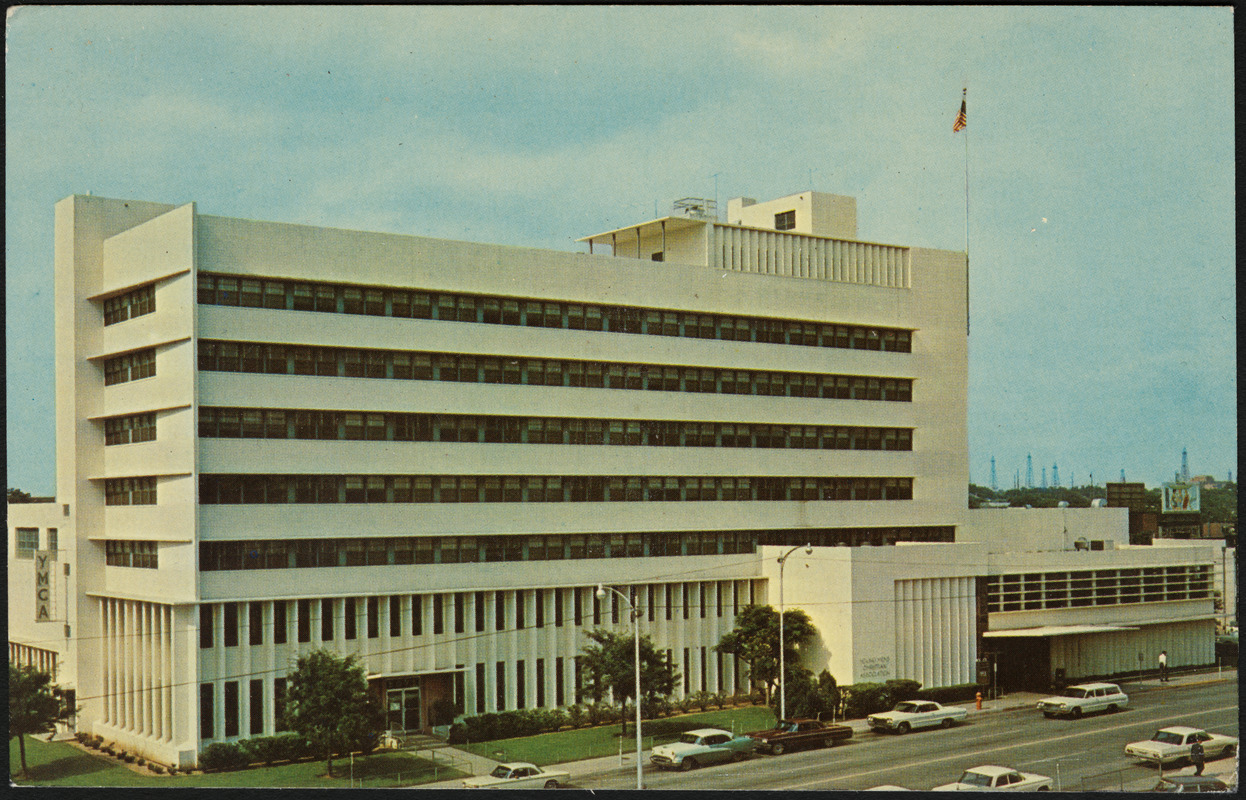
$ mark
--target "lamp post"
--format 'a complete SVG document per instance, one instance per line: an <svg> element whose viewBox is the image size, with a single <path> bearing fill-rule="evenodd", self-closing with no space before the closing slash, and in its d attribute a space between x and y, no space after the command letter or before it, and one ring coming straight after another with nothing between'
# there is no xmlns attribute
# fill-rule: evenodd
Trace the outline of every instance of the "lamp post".
<svg viewBox="0 0 1246 800"><path fill-rule="evenodd" d="M635 707L636 767L636 790L643 790L642 763L641 705L641 669L639 635L639 613L631 598L616 589L599 584L596 591L597 599L605 599L607 590L613 592L621 598L628 604L633 624L634 642L635 676L635 693L634 697Z"/></svg>
<svg viewBox="0 0 1246 800"><path fill-rule="evenodd" d="M780 670L780 712L779 717L780 721L786 718L785 695L785 651L784 614L785 610L783 584L784 570L787 558L801 546L794 546L783 555L777 559L780 566L779 588ZM812 546L810 542L803 547L807 555L812 554Z"/></svg>

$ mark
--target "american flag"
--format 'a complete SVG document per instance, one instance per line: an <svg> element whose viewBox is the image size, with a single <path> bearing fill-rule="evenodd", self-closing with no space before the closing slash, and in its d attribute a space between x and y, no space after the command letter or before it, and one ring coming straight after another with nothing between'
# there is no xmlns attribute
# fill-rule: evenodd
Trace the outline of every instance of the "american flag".
<svg viewBox="0 0 1246 800"><path fill-rule="evenodd" d="M966 106L966 101L967 89L963 89L962 103L953 126L953 132L958 132L967 127Z"/></svg>

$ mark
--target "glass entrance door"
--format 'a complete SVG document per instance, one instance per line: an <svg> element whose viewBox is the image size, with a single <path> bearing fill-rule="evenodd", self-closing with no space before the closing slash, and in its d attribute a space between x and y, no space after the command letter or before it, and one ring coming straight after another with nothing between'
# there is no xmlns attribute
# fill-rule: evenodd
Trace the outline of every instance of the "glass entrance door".
<svg viewBox="0 0 1246 800"><path fill-rule="evenodd" d="M420 691L418 686L394 689L387 690L387 730L392 731L414 731L420 729Z"/></svg>

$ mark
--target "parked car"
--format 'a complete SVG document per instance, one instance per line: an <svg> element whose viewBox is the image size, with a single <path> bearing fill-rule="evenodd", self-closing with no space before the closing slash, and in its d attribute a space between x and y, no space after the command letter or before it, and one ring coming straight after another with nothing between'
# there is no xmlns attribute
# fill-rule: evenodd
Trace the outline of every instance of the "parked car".
<svg viewBox="0 0 1246 800"><path fill-rule="evenodd" d="M1151 791L1158 792L1227 792L1231 789L1224 781L1214 776L1206 775L1175 775L1163 777Z"/></svg>
<svg viewBox="0 0 1246 800"><path fill-rule="evenodd" d="M652 749L651 762L660 768L690 770L712 763L744 760L755 748L755 740L748 736L734 736L731 732L719 729L707 728L684 732L677 742L656 746Z"/></svg>
<svg viewBox="0 0 1246 800"><path fill-rule="evenodd" d="M461 784L466 788L504 789L517 788L530 789L540 787L548 789L555 789L569 781L569 772L548 770L526 762L512 762L497 765L489 775L466 778Z"/></svg>
<svg viewBox="0 0 1246 800"><path fill-rule="evenodd" d="M1001 766L985 765L966 770L957 782L936 787L931 791L1047 791L1051 790L1053 782L1051 777L1028 773Z"/></svg>
<svg viewBox="0 0 1246 800"><path fill-rule="evenodd" d="M824 746L828 747L833 746L835 742L851 738L853 731L850 726L835 724L826 724L814 719L780 720L773 729L745 733L756 742L756 749L761 752L768 752L774 755L781 755L787 750L805 747Z"/></svg>
<svg viewBox="0 0 1246 800"><path fill-rule="evenodd" d="M1108 683L1089 683L1069 686L1062 690L1059 695L1042 699L1037 703L1037 707L1048 718L1065 715L1079 718L1085 713L1104 711L1114 712L1128 705L1128 697L1117 685Z"/></svg>
<svg viewBox="0 0 1246 800"><path fill-rule="evenodd" d="M943 706L935 701L900 701L892 711L868 716L867 722L871 730L882 732L895 732L903 734L918 728L942 726L946 728L965 719L969 713L966 708L954 706Z"/></svg>
<svg viewBox="0 0 1246 800"><path fill-rule="evenodd" d="M1203 730L1184 726L1171 726L1159 730L1148 740L1131 743L1126 746L1125 753L1145 760L1161 763L1161 765L1183 761L1189 757L1191 745L1197 740L1203 743L1205 758L1233 755L1239 742L1237 738L1221 734L1209 733Z"/></svg>

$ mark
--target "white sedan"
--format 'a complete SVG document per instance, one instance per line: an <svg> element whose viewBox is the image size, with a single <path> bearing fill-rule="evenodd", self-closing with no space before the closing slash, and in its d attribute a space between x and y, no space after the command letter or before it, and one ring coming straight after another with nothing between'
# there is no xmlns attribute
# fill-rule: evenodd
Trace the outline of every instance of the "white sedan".
<svg viewBox="0 0 1246 800"><path fill-rule="evenodd" d="M973 768L965 771L957 782L936 787L931 791L1050 791L1054 780L1049 777L999 766L987 765Z"/></svg>
<svg viewBox="0 0 1246 800"><path fill-rule="evenodd" d="M467 778L461 784L466 788L477 788L498 789L521 788L529 789L538 788L555 789L569 780L569 773L562 771L548 771L528 762L514 762L498 764L489 775Z"/></svg>
<svg viewBox="0 0 1246 800"><path fill-rule="evenodd" d="M1220 734L1209 733L1203 730L1184 726L1173 726L1158 730L1150 740L1131 743L1125 747L1126 754L1142 759L1163 764L1173 763L1188 759L1192 745L1196 741L1202 742L1205 758L1209 758L1233 755L1238 744L1238 738Z"/></svg>

